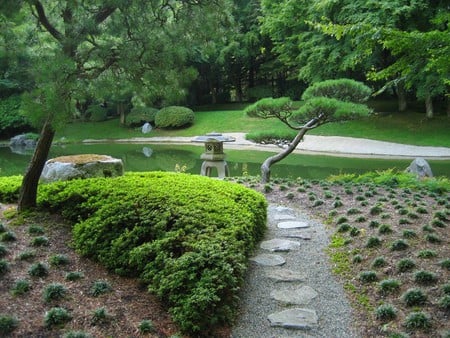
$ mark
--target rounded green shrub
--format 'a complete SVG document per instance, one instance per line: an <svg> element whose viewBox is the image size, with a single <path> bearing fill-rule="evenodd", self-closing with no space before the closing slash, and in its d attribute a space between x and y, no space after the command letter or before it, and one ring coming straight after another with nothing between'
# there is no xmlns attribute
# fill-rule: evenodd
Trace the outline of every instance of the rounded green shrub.
<svg viewBox="0 0 450 338"><path fill-rule="evenodd" d="M6 255L8 252L7 247L2 244L0 244L0 258L6 256Z"/></svg>
<svg viewBox="0 0 450 338"><path fill-rule="evenodd" d="M14 296L20 296L28 292L31 288L30 283L28 280L24 279L20 279L16 281L12 289L11 290L11 294Z"/></svg>
<svg viewBox="0 0 450 338"><path fill-rule="evenodd" d="M0 314L0 336L6 337L10 335L17 327L18 326L18 322L17 318L8 315L2 314Z"/></svg>
<svg viewBox="0 0 450 338"><path fill-rule="evenodd" d="M54 307L49 310L49 311L45 313L44 319L44 323L46 327L50 327L59 326L63 325L71 320L72 318L70 314L66 309L59 307Z"/></svg>
<svg viewBox="0 0 450 338"><path fill-rule="evenodd" d="M190 109L186 107L174 106L170 106L161 109L156 113L155 118L155 126L159 128L179 128L188 126L194 123L195 116L194 112Z"/></svg>
<svg viewBox="0 0 450 338"><path fill-rule="evenodd" d="M72 272L68 272L65 276L65 279L69 281L76 281L81 279L85 276L84 275L82 272L76 271L70 271Z"/></svg>
<svg viewBox="0 0 450 338"><path fill-rule="evenodd" d="M8 261L7 261L4 259L0 259L0 277L6 274L9 270L9 265Z"/></svg>
<svg viewBox="0 0 450 338"><path fill-rule="evenodd" d="M105 121L107 118L107 109L99 104L92 104L87 108L86 112L86 116L90 121L94 122L98 122Z"/></svg>
<svg viewBox="0 0 450 338"><path fill-rule="evenodd" d="M17 238L14 232L10 231L7 231L1 234L0 235L0 241L5 242L12 242L17 240Z"/></svg>
<svg viewBox="0 0 450 338"><path fill-rule="evenodd" d="M427 285L432 284L436 282L438 278L436 274L429 271L421 270L422 271L418 271L414 274L414 278L415 282L420 284Z"/></svg>
<svg viewBox="0 0 450 338"><path fill-rule="evenodd" d="M420 330L429 329L431 326L431 319L429 315L423 312L419 311L420 312L413 312L408 315L405 320L404 324L407 329L411 330L415 330L420 329Z"/></svg>
<svg viewBox="0 0 450 338"><path fill-rule="evenodd" d="M31 266L28 271L29 275L33 276L34 277L43 277L47 276L49 272L48 269L47 265L41 262L37 263L36 263Z"/></svg>
<svg viewBox="0 0 450 338"><path fill-rule="evenodd" d="M126 125L130 127L134 127L141 126L145 123L149 123L154 124L155 122L155 118L158 111L158 109L151 107L133 107L130 112L126 117Z"/></svg>
<svg viewBox="0 0 450 338"><path fill-rule="evenodd" d="M412 260L408 258L403 258L405 259L401 259L397 264L397 268L399 272L406 272L412 270L416 265L416 263Z"/></svg>
<svg viewBox="0 0 450 338"><path fill-rule="evenodd" d="M46 286L43 292L43 297L45 301L45 302L49 302L62 299L66 296L68 292L67 288L63 285L59 283L53 283Z"/></svg>
<svg viewBox="0 0 450 338"><path fill-rule="evenodd" d="M361 282L366 283L370 283L375 281L379 279L378 278L377 275L375 271L363 271L359 274L359 278Z"/></svg>
<svg viewBox="0 0 450 338"><path fill-rule="evenodd" d="M156 329L153 322L150 320L142 320L139 324L139 331L142 333L151 333L156 331Z"/></svg>
<svg viewBox="0 0 450 338"><path fill-rule="evenodd" d="M368 238L366 245L367 248L372 248L379 247L381 245L381 241L379 237L372 236Z"/></svg>
<svg viewBox="0 0 450 338"><path fill-rule="evenodd" d="M408 242L406 240L400 239L395 241L391 244L391 250L393 251L397 251L406 250L409 246Z"/></svg>
<svg viewBox="0 0 450 338"><path fill-rule="evenodd" d="M307 100L316 97L324 97L333 98L348 102L365 102L371 96L371 89L362 83L351 79L342 78L342 79L325 80L325 81L315 83L306 89L302 95L302 100Z"/></svg>
<svg viewBox="0 0 450 338"><path fill-rule="evenodd" d="M49 246L50 244L49 239L45 236L40 236L33 238L31 242L31 245L37 247L45 246Z"/></svg>
<svg viewBox="0 0 450 338"><path fill-rule="evenodd" d="M61 254L54 254L56 255L52 255L49 260L50 264L54 266L60 266L69 264L69 259L67 255Z"/></svg>
<svg viewBox="0 0 450 338"><path fill-rule="evenodd" d="M373 260L372 265L373 268L378 268L383 267L387 265L387 262L384 257L377 257Z"/></svg>
<svg viewBox="0 0 450 338"><path fill-rule="evenodd" d="M438 304L441 308L447 311L450 311L450 295L445 295L439 300Z"/></svg>
<svg viewBox="0 0 450 338"><path fill-rule="evenodd" d="M384 321L389 321L395 319L397 316L397 311L395 307L393 305L389 304L383 304L378 307L375 311L376 318L381 321L386 322Z"/></svg>
<svg viewBox="0 0 450 338"><path fill-rule="evenodd" d="M401 283L399 280L395 279L384 279L386 280L382 280L379 284L379 289L381 293L385 294L398 292L400 289Z"/></svg>
<svg viewBox="0 0 450 338"><path fill-rule="evenodd" d="M112 291L112 288L109 282L101 280L98 280L93 283L90 289L90 294L95 297L97 297L101 295Z"/></svg>
<svg viewBox="0 0 450 338"><path fill-rule="evenodd" d="M403 294L401 298L407 306L418 306L422 305L426 302L427 298L427 297L422 290L417 288L412 288L414 289L409 289L404 293Z"/></svg>

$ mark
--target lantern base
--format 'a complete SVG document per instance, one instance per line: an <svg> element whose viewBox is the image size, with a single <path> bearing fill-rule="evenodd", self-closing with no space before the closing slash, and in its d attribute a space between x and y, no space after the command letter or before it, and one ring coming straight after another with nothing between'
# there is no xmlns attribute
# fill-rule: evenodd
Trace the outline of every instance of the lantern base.
<svg viewBox="0 0 450 338"><path fill-rule="evenodd" d="M204 161L201 168L201 175L210 177L212 172L212 168L217 168L218 178L225 178L225 177L230 175L229 173L229 169L226 161Z"/></svg>

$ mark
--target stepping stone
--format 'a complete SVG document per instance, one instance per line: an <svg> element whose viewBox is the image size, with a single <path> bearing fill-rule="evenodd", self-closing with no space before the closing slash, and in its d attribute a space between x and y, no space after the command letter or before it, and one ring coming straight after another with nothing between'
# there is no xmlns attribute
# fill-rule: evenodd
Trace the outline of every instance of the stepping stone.
<svg viewBox="0 0 450 338"><path fill-rule="evenodd" d="M300 282L304 280L305 279L305 275L304 274L287 269L271 269L271 271L267 271L266 274L267 277L276 281L277 282Z"/></svg>
<svg viewBox="0 0 450 338"><path fill-rule="evenodd" d="M281 327L289 329L306 330L311 329L318 325L318 317L315 311L310 309L302 308L293 308L269 315L268 318L271 326Z"/></svg>
<svg viewBox="0 0 450 338"><path fill-rule="evenodd" d="M271 292L270 296L274 299L281 302L288 304L299 305L305 305L309 303L319 295L314 289L309 286L303 286L295 290L276 290Z"/></svg>
<svg viewBox="0 0 450 338"><path fill-rule="evenodd" d="M274 216L274 220L278 221L289 220L295 220L296 218L295 216L286 214L278 214Z"/></svg>
<svg viewBox="0 0 450 338"><path fill-rule="evenodd" d="M293 238L305 240L311 240L311 236L310 235L300 234L294 234L290 233L292 234L287 234L282 236L288 238Z"/></svg>
<svg viewBox="0 0 450 338"><path fill-rule="evenodd" d="M260 254L250 259L250 260L255 262L260 265L267 266L278 266L282 265L286 263L286 261L282 256L271 254Z"/></svg>
<svg viewBox="0 0 450 338"><path fill-rule="evenodd" d="M295 215L295 210L291 208L287 207L280 206L277 206L275 207L274 208L277 213L279 213Z"/></svg>
<svg viewBox="0 0 450 338"><path fill-rule="evenodd" d="M273 252L287 252L291 250L295 250L299 249L301 243L294 241L276 238L274 239L262 242L260 245L261 249L269 250Z"/></svg>
<svg viewBox="0 0 450 338"><path fill-rule="evenodd" d="M278 228L285 229L291 229L304 228L308 228L310 225L308 223L299 221L284 221L286 222L281 222L277 224Z"/></svg>

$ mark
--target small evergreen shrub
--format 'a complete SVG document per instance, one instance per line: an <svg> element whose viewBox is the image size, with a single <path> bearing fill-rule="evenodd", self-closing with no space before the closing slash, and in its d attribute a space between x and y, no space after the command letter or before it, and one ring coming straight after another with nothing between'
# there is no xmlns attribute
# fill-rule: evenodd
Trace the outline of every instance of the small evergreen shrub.
<svg viewBox="0 0 450 338"><path fill-rule="evenodd" d="M417 256L420 258L424 258L428 259L429 258L433 258L437 256L437 252L434 250L425 249L425 250L420 250Z"/></svg>
<svg viewBox="0 0 450 338"><path fill-rule="evenodd" d="M0 234L6 232L7 230L6 226L1 222L0 223Z"/></svg>
<svg viewBox="0 0 450 338"><path fill-rule="evenodd" d="M290 114L293 109L291 99L287 97L283 97L279 98L264 98L259 100L252 105L248 106L244 109L244 115L251 117L257 117L266 118L274 116L277 114L281 114L287 116Z"/></svg>
<svg viewBox="0 0 450 338"><path fill-rule="evenodd" d="M385 304L378 306L375 312L376 318L381 321L386 322L384 321L389 321L395 319L397 316L397 311L395 307L393 305L389 304Z"/></svg>
<svg viewBox="0 0 450 338"><path fill-rule="evenodd" d="M441 287L444 294L449 295L450 295L450 283L447 283L445 284Z"/></svg>
<svg viewBox="0 0 450 338"><path fill-rule="evenodd" d="M72 318L70 314L66 309L59 307L54 307L47 311L44 317L44 322L45 326L49 328L57 326L62 326L66 323L70 321Z"/></svg>
<svg viewBox="0 0 450 338"><path fill-rule="evenodd" d="M351 226L347 223L343 223L341 224L340 224L337 230L339 232L346 232L350 230L351 228Z"/></svg>
<svg viewBox="0 0 450 338"><path fill-rule="evenodd" d="M399 221L399 223L400 225L411 224L411 223L408 219L404 218L400 218Z"/></svg>
<svg viewBox="0 0 450 338"><path fill-rule="evenodd" d="M69 259L67 255L61 254L54 254L56 255L52 255L49 260L50 264L54 266L61 266L69 264Z"/></svg>
<svg viewBox="0 0 450 338"><path fill-rule="evenodd" d="M450 259L445 259L441 261L440 260L439 265L443 268L449 270L450 270Z"/></svg>
<svg viewBox="0 0 450 338"><path fill-rule="evenodd" d="M150 320L142 320L139 324L139 331L144 334L147 333L151 333L156 331L155 327L152 321Z"/></svg>
<svg viewBox="0 0 450 338"><path fill-rule="evenodd" d="M20 174L16 176L12 176L0 177L0 202L5 203L16 203L19 197L20 188L22 183L21 183L23 178ZM1 241L1 234L0 239Z"/></svg>
<svg viewBox="0 0 450 338"><path fill-rule="evenodd" d="M156 127L161 128L179 128L188 126L194 123L195 116L194 112L190 109L186 107L174 106L171 106L160 109L156 114L155 117L155 123Z"/></svg>
<svg viewBox="0 0 450 338"><path fill-rule="evenodd" d="M47 265L41 262L37 263L36 263L31 266L28 271L29 275L33 276L34 277L44 277L48 275L49 273Z"/></svg>
<svg viewBox="0 0 450 338"><path fill-rule="evenodd" d="M8 337L17 327L19 322L16 318L8 315L2 314L0 314L0 336Z"/></svg>
<svg viewBox="0 0 450 338"><path fill-rule="evenodd" d="M442 221L438 219L434 219L431 221L431 225L435 227L444 228L446 227L446 224Z"/></svg>
<svg viewBox="0 0 450 338"><path fill-rule="evenodd" d="M397 265L397 268L399 272L406 272L412 270L416 265L414 261L408 258L404 258L399 261Z"/></svg>
<svg viewBox="0 0 450 338"><path fill-rule="evenodd" d="M6 274L9 270L9 265L8 261L7 261L4 259L0 259L0 277Z"/></svg>
<svg viewBox="0 0 450 338"><path fill-rule="evenodd" d="M369 283L377 281L378 279L377 275L375 271L363 271L359 274L359 278L361 282L365 283Z"/></svg>
<svg viewBox="0 0 450 338"><path fill-rule="evenodd" d="M441 298L440 298L438 303L439 307L447 311L450 311L450 295L445 295Z"/></svg>
<svg viewBox="0 0 450 338"><path fill-rule="evenodd" d="M386 280L382 280L379 284L379 288L381 293L386 294L391 293L395 293L399 291L400 289L401 283L399 280L395 279L384 279Z"/></svg>
<svg viewBox="0 0 450 338"><path fill-rule="evenodd" d="M36 256L36 252L33 250L27 250L20 253L17 258L20 260L24 260L27 261L32 259Z"/></svg>
<svg viewBox="0 0 450 338"><path fill-rule="evenodd" d="M23 295L29 291L30 291L31 288L30 283L28 280L24 279L20 279L18 280L17 280L11 290L11 294L14 296L19 296Z"/></svg>
<svg viewBox="0 0 450 338"><path fill-rule="evenodd" d="M101 295L112 291L112 288L110 284L106 281L99 280L94 282L90 289L90 295L97 297Z"/></svg>
<svg viewBox="0 0 450 338"><path fill-rule="evenodd" d="M343 206L343 202L339 200L335 200L333 203L333 207L336 208L342 207Z"/></svg>
<svg viewBox="0 0 450 338"><path fill-rule="evenodd" d="M429 329L431 326L431 319L429 315L423 312L419 311L420 312L413 312L408 315L405 320L404 326L408 329L414 331L420 329L420 330Z"/></svg>
<svg viewBox="0 0 450 338"><path fill-rule="evenodd" d="M371 228L377 228L381 225L380 224L378 221L374 220L371 220L373 221L370 221L369 226Z"/></svg>
<svg viewBox="0 0 450 338"><path fill-rule="evenodd" d="M427 224L428 225L424 225L422 228L423 231L429 233L433 233L435 232L435 228L434 230L431 226Z"/></svg>
<svg viewBox="0 0 450 338"><path fill-rule="evenodd" d="M313 207L315 207L320 206L324 204L324 201L319 199L317 200L313 203Z"/></svg>
<svg viewBox="0 0 450 338"><path fill-rule="evenodd" d="M111 319L111 315L107 312L106 308L102 307L100 308L98 308L93 311L91 322L93 325L102 324L107 322Z"/></svg>
<svg viewBox="0 0 450 338"><path fill-rule="evenodd" d="M66 333L61 337L66 338L92 338L92 335L83 331L70 331Z"/></svg>
<svg viewBox="0 0 450 338"><path fill-rule="evenodd" d="M447 217L446 213L443 211L436 211L433 216L434 216L434 218L439 220L442 221L446 221L448 220Z"/></svg>
<svg viewBox="0 0 450 338"><path fill-rule="evenodd" d="M414 230L406 229L404 231L403 229L402 236L406 239L416 238L417 236L416 232Z"/></svg>
<svg viewBox="0 0 450 338"><path fill-rule="evenodd" d="M428 214L428 212L426 208L422 207L417 207L416 212L420 214Z"/></svg>
<svg viewBox="0 0 450 338"><path fill-rule="evenodd" d="M423 285L427 285L435 283L437 280L438 279L436 274L428 271L420 270L422 271L419 271L414 274L414 278L415 282Z"/></svg>
<svg viewBox="0 0 450 338"><path fill-rule="evenodd" d="M433 244L438 244L442 242L440 241L442 241L440 237L435 234L431 233L425 236L425 239L429 242Z"/></svg>
<svg viewBox="0 0 450 338"><path fill-rule="evenodd" d="M43 292L43 299L48 303L56 300L60 300L64 298L67 294L68 292L67 288L63 285L59 283L53 283L46 286Z"/></svg>
<svg viewBox="0 0 450 338"><path fill-rule="evenodd" d="M367 221L367 218L364 216L360 216L356 218L355 221L355 222L362 223L363 223Z"/></svg>
<svg viewBox="0 0 450 338"><path fill-rule="evenodd" d="M384 257L377 257L373 260L372 265L373 268L378 268L383 267L387 265L387 262Z"/></svg>
<svg viewBox="0 0 450 338"><path fill-rule="evenodd" d="M361 213L361 211L359 209L355 208L351 208L347 210L347 215L353 215Z"/></svg>
<svg viewBox="0 0 450 338"><path fill-rule="evenodd" d="M358 236L361 232L361 230L360 229L356 227L352 227L350 230L350 235L354 237Z"/></svg>
<svg viewBox="0 0 450 338"><path fill-rule="evenodd" d="M69 272L65 275L65 279L69 281L76 281L81 279L85 276L84 275L82 272L76 271L71 271L73 272Z"/></svg>
<svg viewBox="0 0 450 338"><path fill-rule="evenodd" d="M348 222L348 218L347 218L343 216L339 218L338 218L336 222L337 225Z"/></svg>
<svg viewBox="0 0 450 338"><path fill-rule="evenodd" d="M3 232L5 233L0 234L0 241L3 242L12 242L17 240L17 238L14 232L10 231Z"/></svg>
<svg viewBox="0 0 450 338"><path fill-rule="evenodd" d="M393 231L390 225L388 224L381 224L378 228L379 235L380 234L389 234L393 232Z"/></svg>
<svg viewBox="0 0 450 338"><path fill-rule="evenodd" d="M361 255L358 254L354 256L352 260L352 262L356 264L361 263L363 259Z"/></svg>
<svg viewBox="0 0 450 338"><path fill-rule="evenodd" d="M409 246L408 242L406 240L400 239L395 241L391 244L391 250L393 251L397 251L406 250Z"/></svg>
<svg viewBox="0 0 450 338"><path fill-rule="evenodd" d="M126 117L126 125L130 127L134 127L141 126L145 123L149 123L154 124L156 115L158 111L158 109L150 107L133 107L130 112Z"/></svg>
<svg viewBox="0 0 450 338"><path fill-rule="evenodd" d="M7 248L4 245L0 244L0 258L6 256L8 252Z"/></svg>
<svg viewBox="0 0 450 338"><path fill-rule="evenodd" d="M382 242L381 242L380 238L373 236L372 236L367 240L366 247L369 248L373 248L378 247L380 246Z"/></svg>
<svg viewBox="0 0 450 338"><path fill-rule="evenodd" d="M427 297L423 292L422 290L417 288L412 288L414 289L408 289L401 297L404 303L408 306L418 306L422 305L426 302L427 298Z"/></svg>
<svg viewBox="0 0 450 338"><path fill-rule="evenodd" d="M374 216L381 214L383 210L382 206L378 205L376 205L370 209L370 213L373 217Z"/></svg>
<svg viewBox="0 0 450 338"><path fill-rule="evenodd" d="M31 235L43 235L45 232L43 227L42 226L34 225L30 225L28 229L28 233Z"/></svg>
<svg viewBox="0 0 450 338"><path fill-rule="evenodd" d="M31 242L31 245L37 247L45 246L49 246L50 244L49 239L45 236L40 236L33 238Z"/></svg>

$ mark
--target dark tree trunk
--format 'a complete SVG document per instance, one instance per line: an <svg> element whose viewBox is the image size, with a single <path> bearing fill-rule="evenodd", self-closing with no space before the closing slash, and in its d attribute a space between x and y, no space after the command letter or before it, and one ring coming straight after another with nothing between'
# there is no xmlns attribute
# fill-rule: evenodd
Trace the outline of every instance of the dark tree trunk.
<svg viewBox="0 0 450 338"><path fill-rule="evenodd" d="M40 136L33 155L23 179L19 196L18 207L19 212L36 207L37 191L40 176L48 156L53 139L55 133L49 120L47 120L42 128Z"/></svg>
<svg viewBox="0 0 450 338"><path fill-rule="evenodd" d="M403 82L399 82L397 85L398 106L399 112L405 112L407 108L407 93L404 86Z"/></svg>
<svg viewBox="0 0 450 338"><path fill-rule="evenodd" d="M126 121L125 109L125 105L122 103L118 103L117 108L117 113L119 114L120 118L120 123L121 125L125 125Z"/></svg>
<svg viewBox="0 0 450 338"><path fill-rule="evenodd" d="M446 111L447 113L447 117L449 117L450 119L450 97L447 97L447 107Z"/></svg>
<svg viewBox="0 0 450 338"><path fill-rule="evenodd" d="M270 167L274 164L282 160L287 157L291 153L292 153L303 138L307 131L315 127L320 118L316 118L311 120L302 128L298 132L294 139L289 145L286 149L281 152L266 159L261 166L261 183L265 184L270 181Z"/></svg>
<svg viewBox="0 0 450 338"><path fill-rule="evenodd" d="M429 95L427 95L425 99L426 113L426 117L430 119L434 117L434 113L432 97Z"/></svg>

